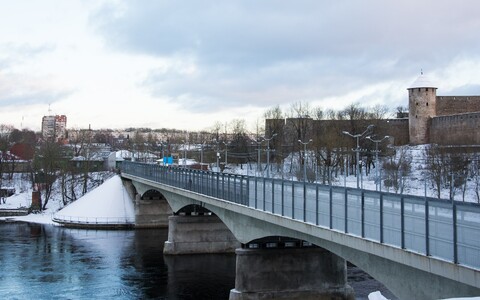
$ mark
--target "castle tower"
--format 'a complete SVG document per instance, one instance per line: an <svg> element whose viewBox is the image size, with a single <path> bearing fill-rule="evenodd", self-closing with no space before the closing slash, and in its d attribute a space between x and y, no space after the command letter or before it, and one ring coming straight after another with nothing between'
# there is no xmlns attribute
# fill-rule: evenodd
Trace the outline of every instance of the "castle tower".
<svg viewBox="0 0 480 300"><path fill-rule="evenodd" d="M430 118L436 116L436 91L437 89L427 77L422 72L415 82L408 88L409 94L409 136L411 144L424 144L429 143L429 132Z"/></svg>

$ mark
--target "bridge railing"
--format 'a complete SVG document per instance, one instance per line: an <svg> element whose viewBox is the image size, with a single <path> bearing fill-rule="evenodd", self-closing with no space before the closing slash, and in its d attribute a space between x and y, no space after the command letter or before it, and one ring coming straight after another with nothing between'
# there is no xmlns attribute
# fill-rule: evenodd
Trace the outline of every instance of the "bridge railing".
<svg viewBox="0 0 480 300"><path fill-rule="evenodd" d="M480 205L476 204L431 198L372 191L277 179L230 174L130 162L123 162L122 172L243 205L267 212L389 245L425 255L480 269Z"/></svg>

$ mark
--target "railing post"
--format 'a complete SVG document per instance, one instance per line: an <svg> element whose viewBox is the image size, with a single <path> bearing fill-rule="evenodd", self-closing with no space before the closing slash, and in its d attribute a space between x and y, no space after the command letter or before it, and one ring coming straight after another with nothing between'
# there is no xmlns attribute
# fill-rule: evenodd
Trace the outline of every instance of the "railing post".
<svg viewBox="0 0 480 300"><path fill-rule="evenodd" d="M306 222L306 201L307 203L306 194L307 190L306 189L306 183L304 180L303 185L303 221Z"/></svg>
<svg viewBox="0 0 480 300"><path fill-rule="evenodd" d="M402 196L400 200L401 200L401 210L400 214L401 220L401 248L404 249L405 249L405 222L404 205L404 197Z"/></svg>
<svg viewBox="0 0 480 300"><path fill-rule="evenodd" d="M244 204L243 191L243 186L244 176L239 176L240 182L240 203L243 204Z"/></svg>
<svg viewBox="0 0 480 300"><path fill-rule="evenodd" d="M258 177L255 177L255 207L254 205L255 209L258 209Z"/></svg>
<svg viewBox="0 0 480 300"><path fill-rule="evenodd" d="M430 256L429 236L429 202L427 198L425 198L425 205L424 203L425 209L425 242L426 250L425 248L426 254L425 252L426 256Z"/></svg>
<svg viewBox="0 0 480 300"><path fill-rule="evenodd" d="M263 185L262 190L263 206L262 204L263 209L261 210L265 211L266 207L266 191L265 182L266 180L264 176L263 179Z"/></svg>
<svg viewBox="0 0 480 300"><path fill-rule="evenodd" d="M235 203L239 203L237 199L237 175L233 175L233 187L234 201Z"/></svg>
<svg viewBox="0 0 480 300"><path fill-rule="evenodd" d="M452 216L453 236L453 262L456 264L458 264L458 245L457 241L458 237L457 234L457 206L454 200L452 200Z"/></svg>
<svg viewBox="0 0 480 300"><path fill-rule="evenodd" d="M383 225L384 216L383 211L383 194L380 194L380 205L379 209L380 217L380 243L384 243Z"/></svg>
<svg viewBox="0 0 480 300"><path fill-rule="evenodd" d="M284 185L285 181L283 180L282 179L281 192L281 215L284 216Z"/></svg>
<svg viewBox="0 0 480 300"><path fill-rule="evenodd" d="M275 181L273 178L271 181L272 190L271 188L272 198L272 214L274 214L275 210L275 192L274 194L275 186Z"/></svg>
<svg viewBox="0 0 480 300"><path fill-rule="evenodd" d="M364 190L362 190L361 195L361 237L364 238L365 238L365 205Z"/></svg>
<svg viewBox="0 0 480 300"><path fill-rule="evenodd" d="M329 227L331 229L333 229L333 189L331 185L329 188L329 219L330 217L329 224L330 222Z"/></svg>
<svg viewBox="0 0 480 300"><path fill-rule="evenodd" d="M345 189L344 202L344 214L345 218L344 231L346 233L348 233L348 189Z"/></svg>
<svg viewBox="0 0 480 300"><path fill-rule="evenodd" d="M216 197L219 198L220 190L219 184L220 182L219 177L220 179L220 175L217 171L216 175L217 179L216 177Z"/></svg>
<svg viewBox="0 0 480 300"><path fill-rule="evenodd" d="M292 219L295 219L295 206L294 208L295 202L295 185L293 181L292 182Z"/></svg>
<svg viewBox="0 0 480 300"><path fill-rule="evenodd" d="M319 186L320 185L316 184L316 192L315 209L315 223L318 227L319 223L319 192L318 188Z"/></svg>

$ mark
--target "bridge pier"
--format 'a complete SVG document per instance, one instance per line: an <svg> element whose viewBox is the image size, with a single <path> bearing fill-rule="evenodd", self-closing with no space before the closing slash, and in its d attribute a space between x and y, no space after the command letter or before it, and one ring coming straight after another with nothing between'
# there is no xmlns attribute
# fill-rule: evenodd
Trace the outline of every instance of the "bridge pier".
<svg viewBox="0 0 480 300"><path fill-rule="evenodd" d="M265 249L250 249L238 248L236 252L236 272L235 289L231 290L229 300L274 299L297 299L354 300L354 291L347 283L346 264L345 260L328 251L321 248Z"/></svg>
<svg viewBox="0 0 480 300"><path fill-rule="evenodd" d="M135 228L164 228L168 227L168 218L174 213L165 199L142 199L140 195L136 193L135 200Z"/></svg>
<svg viewBox="0 0 480 300"><path fill-rule="evenodd" d="M240 245L229 229L225 225L216 215L175 215L169 217L168 238L164 245L164 254L171 255L183 254L214 253L233 253Z"/></svg>

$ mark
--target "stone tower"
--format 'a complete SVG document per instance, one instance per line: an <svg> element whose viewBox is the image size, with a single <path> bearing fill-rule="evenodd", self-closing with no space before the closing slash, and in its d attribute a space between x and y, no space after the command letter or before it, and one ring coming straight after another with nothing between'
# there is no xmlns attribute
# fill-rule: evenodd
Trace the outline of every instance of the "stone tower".
<svg viewBox="0 0 480 300"><path fill-rule="evenodd" d="M415 82L408 88L409 94L409 133L410 143L416 145L429 143L429 134L430 118L436 116L436 91L437 89L427 77L422 72Z"/></svg>

